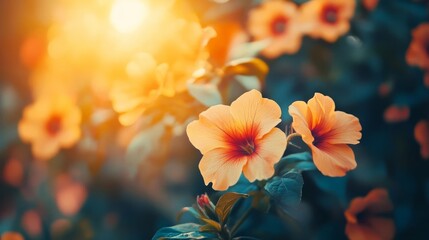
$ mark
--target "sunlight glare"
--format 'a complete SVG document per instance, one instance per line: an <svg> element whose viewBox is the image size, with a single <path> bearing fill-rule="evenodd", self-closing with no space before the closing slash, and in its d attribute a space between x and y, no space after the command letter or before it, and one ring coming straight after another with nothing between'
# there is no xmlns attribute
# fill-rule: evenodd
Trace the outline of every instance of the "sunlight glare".
<svg viewBox="0 0 429 240"><path fill-rule="evenodd" d="M113 6L110 15L110 20L112 24L116 30L122 33L128 33L133 31L137 29L142 23L146 14L148 13L148 9L141 1L137 0L117 0Z"/></svg>

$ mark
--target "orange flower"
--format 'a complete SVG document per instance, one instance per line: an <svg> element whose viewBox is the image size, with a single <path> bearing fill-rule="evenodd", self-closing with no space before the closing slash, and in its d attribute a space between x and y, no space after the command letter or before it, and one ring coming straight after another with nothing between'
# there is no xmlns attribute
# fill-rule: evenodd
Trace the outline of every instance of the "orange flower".
<svg viewBox="0 0 429 240"><path fill-rule="evenodd" d="M321 38L329 42L334 42L341 36L348 32L350 27L349 21L353 17L355 9L355 0L312 0L302 5L302 21L309 27L306 30L311 37L317 38Z"/></svg>
<svg viewBox="0 0 429 240"><path fill-rule="evenodd" d="M292 126L297 133L300 134L303 140L311 149L315 165L324 175L331 176L344 176L346 172L356 167L355 157L353 151L347 144L358 144L361 137L361 126L357 117L340 111L335 111L335 102L329 97L319 93L315 93L314 97L306 103L302 101L297 101L289 106L289 113L293 118Z"/></svg>
<svg viewBox="0 0 429 240"><path fill-rule="evenodd" d="M216 105L201 113L198 120L191 122L187 128L187 133L191 142L196 148L200 150L203 156L199 164L199 168L207 186L209 182L213 183L212 187L216 190L225 190L237 182L242 171L247 179L251 181L266 179L270 177L274 174L274 164L278 162L283 154L286 147L286 136L281 130L275 127L280 121L281 111L279 106L273 101L262 97L260 92L252 90L241 96L229 106L221 105Z"/></svg>
<svg viewBox="0 0 429 240"><path fill-rule="evenodd" d="M364 240L394 239L395 229L393 220L385 216L393 210L393 206L389 198L388 193L385 189L374 189L364 197L358 197L352 200L349 207L345 212L347 223L345 232L349 239L354 240Z"/></svg>
<svg viewBox="0 0 429 240"><path fill-rule="evenodd" d="M377 6L379 2L379 0L363 0L362 3L362 4L365 8L366 9L369 11L373 11Z"/></svg>
<svg viewBox="0 0 429 240"><path fill-rule="evenodd" d="M424 120L420 120L416 125L414 129L414 136L416 140L420 145L420 152L422 157L426 159L429 159L429 121Z"/></svg>
<svg viewBox="0 0 429 240"><path fill-rule="evenodd" d="M406 60L409 65L417 66L425 70L429 70L429 23L423 23L416 27L412 32L412 40L407 51L406 56Z"/></svg>
<svg viewBox="0 0 429 240"><path fill-rule="evenodd" d="M24 240L24 238L20 233L16 232L7 232L3 233L0 237L1 240Z"/></svg>
<svg viewBox="0 0 429 240"><path fill-rule="evenodd" d="M398 106L392 105L385 110L384 114L384 118L386 122L393 123L406 121L409 118L410 114L410 110L408 106Z"/></svg>
<svg viewBox="0 0 429 240"><path fill-rule="evenodd" d="M275 58L283 53L292 54L297 52L301 48L302 33L299 24L299 16L296 4L279 0L273 0L263 3L259 8L253 9L250 13L248 25L250 34L257 40L271 39L270 43L262 52L266 57Z"/></svg>
<svg viewBox="0 0 429 240"><path fill-rule="evenodd" d="M46 160L54 156L61 147L68 148L74 145L78 140L81 134L79 126L81 119L81 114L79 108L75 105L71 99L65 96L57 96L50 98L42 98L38 100L24 109L23 116L19 123L18 127L19 135L24 142L30 142L32 145L32 151L35 157L42 160Z"/></svg>
<svg viewBox="0 0 429 240"><path fill-rule="evenodd" d="M136 56L134 60L129 63L126 70L129 77L123 81L118 82L113 88L111 94L111 98L114 110L121 114L119 118L120 123L126 126L135 123L140 116L142 115L149 105L153 102L162 94L167 68L165 64L158 65L151 55L145 53L141 53Z"/></svg>

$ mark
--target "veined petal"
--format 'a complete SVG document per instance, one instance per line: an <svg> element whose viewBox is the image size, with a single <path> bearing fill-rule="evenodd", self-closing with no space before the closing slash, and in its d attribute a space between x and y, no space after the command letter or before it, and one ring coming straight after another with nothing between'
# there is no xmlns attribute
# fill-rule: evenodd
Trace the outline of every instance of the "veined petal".
<svg viewBox="0 0 429 240"><path fill-rule="evenodd" d="M354 154L352 150L348 145L344 144L328 144L324 143L317 146L319 147L310 146L312 150L313 160L316 166L321 172L323 174L327 176L336 177L345 176L346 172L355 168L357 164L356 163Z"/></svg>
<svg viewBox="0 0 429 240"><path fill-rule="evenodd" d="M237 183L242 171L243 167L247 161L247 157L238 158L227 149L217 148L205 153L199 164L199 168L204 180L205 184L207 185L211 182L213 183L212 188L216 190L221 191L228 189L228 187L233 185Z"/></svg>
<svg viewBox="0 0 429 240"><path fill-rule="evenodd" d="M247 179L252 182L256 180L261 180L269 178L274 174L274 166L282 157L286 147L286 134L276 127L267 134L261 139L256 142L256 152L251 156L249 158L246 165L244 166L243 171L244 174Z"/></svg>
<svg viewBox="0 0 429 240"><path fill-rule="evenodd" d="M191 122L187 127L186 131L190 141L196 148L200 150L201 153L204 154L209 151L216 148L228 148L227 144L224 140L225 133L211 122L203 117L202 119Z"/></svg>
<svg viewBox="0 0 429 240"><path fill-rule="evenodd" d="M256 90L252 90L245 93L236 100L231 104L231 113L234 119L239 125L242 129L257 129L256 137L259 138L266 134L280 122L281 110L278 104L272 100L263 98L260 92Z"/></svg>
<svg viewBox="0 0 429 240"><path fill-rule="evenodd" d="M372 217L367 220L367 224L373 231L375 233L379 236L379 239L392 239L394 238L395 230L395 226L393 220L388 218L378 217Z"/></svg>
<svg viewBox="0 0 429 240"><path fill-rule="evenodd" d="M311 145L314 140L311 131L309 127L309 124L312 120L311 112L308 108L306 103L302 101L296 101L290 105L289 108L289 113L292 117L293 119L292 126L294 130L302 136L304 142Z"/></svg>
<svg viewBox="0 0 429 240"><path fill-rule="evenodd" d="M359 119L352 115L339 111L335 111L335 122L332 129L324 135L325 142L332 144L358 144L362 136L361 132L362 128L359 122Z"/></svg>
<svg viewBox="0 0 429 240"><path fill-rule="evenodd" d="M312 114L312 122L308 124L310 125L310 129L318 128L319 134L322 134L330 129L333 123L331 119L334 113L335 108L335 104L333 100L328 96L319 93L315 93L314 97L308 101L308 107Z"/></svg>

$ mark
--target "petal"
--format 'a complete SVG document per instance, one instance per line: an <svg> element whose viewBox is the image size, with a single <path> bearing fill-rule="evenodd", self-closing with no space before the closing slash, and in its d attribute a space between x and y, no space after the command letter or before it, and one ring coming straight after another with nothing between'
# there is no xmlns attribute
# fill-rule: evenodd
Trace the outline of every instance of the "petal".
<svg viewBox="0 0 429 240"><path fill-rule="evenodd" d="M335 145L323 143L317 147L313 146L310 146L312 150L313 160L316 166L323 175L334 177L338 177L343 176L350 170L355 169L356 165L355 157L352 149L348 146L344 144L335 144Z"/></svg>
<svg viewBox="0 0 429 240"><path fill-rule="evenodd" d="M379 238L377 239L389 240L394 238L395 232L395 226L393 220L388 218L376 217L372 217L367 220L365 225L369 226L375 234L379 236Z"/></svg>
<svg viewBox="0 0 429 240"><path fill-rule="evenodd" d="M193 145L195 147L200 150L201 153L204 154L207 152L216 148L227 148L227 144L224 140L225 133L209 121L203 118L202 120L197 120L190 123L187 127L186 131L190 141Z"/></svg>
<svg viewBox="0 0 429 240"><path fill-rule="evenodd" d="M29 142L38 137L41 133L41 126L36 122L31 121L31 119L27 120L28 119L22 119L18 124L18 132L20 136L21 139L25 142Z"/></svg>
<svg viewBox="0 0 429 240"><path fill-rule="evenodd" d="M247 179L252 182L256 180L261 180L269 178L274 174L274 166L281 158L286 148L286 135L279 128L274 128L267 134L261 139L256 142L256 151L254 155L248 159L247 164L244 166L243 171L244 174Z"/></svg>
<svg viewBox="0 0 429 240"><path fill-rule="evenodd" d="M331 144L358 144L362 136L361 132L362 128L360 124L359 119L352 115L339 111L335 111L335 122L332 129L327 133L323 135L325 142Z"/></svg>
<svg viewBox="0 0 429 240"><path fill-rule="evenodd" d="M68 148L72 146L79 140L81 133L80 128L77 126L73 126L75 127L71 127L62 131L59 136L58 139L59 142L62 147Z"/></svg>
<svg viewBox="0 0 429 240"><path fill-rule="evenodd" d="M228 189L228 187L233 185L237 183L242 171L243 167L247 161L246 157L236 158L236 156L229 151L221 148L217 148L210 151L205 154L201 160L199 164L199 168L204 180L204 181L207 186L209 182L213 182L212 187L215 190L222 191Z"/></svg>
<svg viewBox="0 0 429 240"><path fill-rule="evenodd" d="M242 95L236 100L231 104L231 113L233 117L239 124L241 128L248 129L258 129L257 138L261 137L273 129L277 124L281 122L280 118L281 114L281 110L278 104L272 100L266 98L262 98L262 96L260 92L256 90L252 90L247 92Z"/></svg>
<svg viewBox="0 0 429 240"><path fill-rule="evenodd" d="M49 139L41 139L35 141L32 146L32 152L35 157L41 160L48 160L51 158L58 152L59 148L58 144L55 140Z"/></svg>
<svg viewBox="0 0 429 240"><path fill-rule="evenodd" d="M333 123L332 123L335 108L335 104L333 100L328 96L319 93L315 93L314 97L308 101L308 107L312 114L312 121L313 122L309 123L310 129L318 128L319 134L322 134L330 129Z"/></svg>
<svg viewBox="0 0 429 240"><path fill-rule="evenodd" d="M363 197L357 197L352 200L348 208L345 212L345 216L348 222L351 223L357 223L357 218L356 216L363 211L367 207L367 203L364 199Z"/></svg>
<svg viewBox="0 0 429 240"><path fill-rule="evenodd" d="M365 225L355 224L348 223L346 226L345 232L347 236L350 240L380 240L380 238L372 229Z"/></svg>
<svg viewBox="0 0 429 240"><path fill-rule="evenodd" d="M310 129L309 128L309 124L312 120L310 119L312 118L311 113L308 108L306 103L302 101L296 101L290 105L289 108L289 114L291 115L293 119L292 126L295 131L301 135L304 142L308 144L312 144L314 140Z"/></svg>
<svg viewBox="0 0 429 240"><path fill-rule="evenodd" d="M388 193L385 189L377 188L379 189L375 189L368 193L368 194L365 198L368 207L367 208L370 212L375 213L384 213L389 212L393 210L393 205L389 197Z"/></svg>

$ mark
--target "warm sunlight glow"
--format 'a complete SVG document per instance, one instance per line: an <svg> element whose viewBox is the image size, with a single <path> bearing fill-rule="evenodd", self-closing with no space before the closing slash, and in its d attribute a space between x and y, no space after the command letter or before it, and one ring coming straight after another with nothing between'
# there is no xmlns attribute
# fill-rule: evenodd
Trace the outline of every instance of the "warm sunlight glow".
<svg viewBox="0 0 429 240"><path fill-rule="evenodd" d="M142 24L144 17L148 11L146 7L141 1L137 0L117 0L113 6L111 12L110 16L110 20L112 24L116 30L122 33L127 33L131 32L135 30Z"/></svg>

